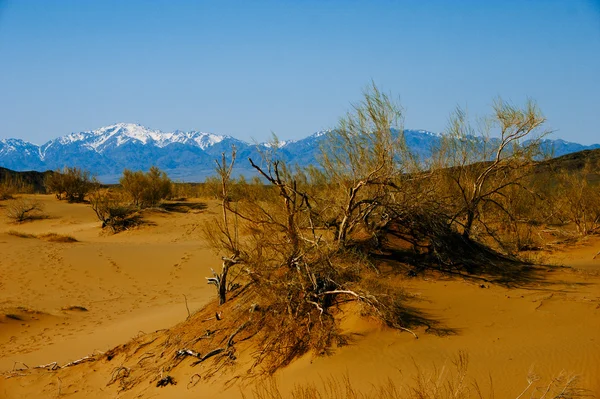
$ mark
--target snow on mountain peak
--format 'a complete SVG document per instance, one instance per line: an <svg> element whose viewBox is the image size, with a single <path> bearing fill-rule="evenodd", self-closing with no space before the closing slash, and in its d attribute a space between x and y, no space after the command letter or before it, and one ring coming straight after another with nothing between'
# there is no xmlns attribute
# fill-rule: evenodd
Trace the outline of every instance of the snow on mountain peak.
<svg viewBox="0 0 600 399"><path fill-rule="evenodd" d="M51 146L55 142L65 145L79 143L91 150L98 152L103 152L106 148L113 147L118 147L124 144L132 142L138 142L145 145L149 144L161 148L173 143L190 144L205 149L223 140L226 136L214 135L216 134L193 131L187 132L176 130L173 132L163 132L159 130L150 129L139 124L131 123L117 123L94 130L68 134L48 143L46 147Z"/></svg>
<svg viewBox="0 0 600 399"><path fill-rule="evenodd" d="M326 130L321 130L314 133L309 137L317 138L330 133L333 131L330 129Z"/></svg>

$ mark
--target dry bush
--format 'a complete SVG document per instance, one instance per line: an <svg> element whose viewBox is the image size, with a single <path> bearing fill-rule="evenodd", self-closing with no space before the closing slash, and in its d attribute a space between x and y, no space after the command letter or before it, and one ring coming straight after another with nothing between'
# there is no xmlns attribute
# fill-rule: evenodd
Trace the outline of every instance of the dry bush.
<svg viewBox="0 0 600 399"><path fill-rule="evenodd" d="M30 220L41 218L43 217L43 205L39 201L25 198L21 198L9 201L6 206L6 214L9 219L16 223L21 223Z"/></svg>
<svg viewBox="0 0 600 399"><path fill-rule="evenodd" d="M474 128L463 109L457 109L450 119L447 134L442 137L441 143L434 153L432 165L438 175L440 202L445 204L444 208L451 210L450 219L467 239L472 235L488 235L495 238L494 223L494 214L503 213L505 217L513 220L515 216L505 205L505 200L509 194L520 196L526 189L522 182L533 170L534 160L541 155L540 145L541 139L549 133L541 130L546 119L531 100L522 109L498 99L494 104L492 116L479 120ZM498 138L492 137L497 133Z"/></svg>
<svg viewBox="0 0 600 399"><path fill-rule="evenodd" d="M188 183L176 181L172 185L172 194L171 192L172 199L180 200L184 200L190 198L200 198L199 191L200 184L196 183Z"/></svg>
<svg viewBox="0 0 600 399"><path fill-rule="evenodd" d="M16 187L9 181L4 181L0 182L0 200L2 200L13 199L13 195L17 193L18 191Z"/></svg>
<svg viewBox="0 0 600 399"><path fill-rule="evenodd" d="M25 182L23 178L19 176L14 177L6 174L0 183L0 200L12 199L15 194L31 194L35 191L33 185Z"/></svg>
<svg viewBox="0 0 600 399"><path fill-rule="evenodd" d="M226 307L232 299L240 310L229 316L238 321L232 331L240 327L255 345L254 368L270 374L306 353L324 354L337 345L343 345L346 339L339 329L340 314L357 309L348 303L358 304L361 313L393 328L410 332L412 327L432 324L430 320L407 305L408 297L380 269L378 259L387 257L397 265L401 255L393 240L402 240L412 245L412 254L401 258L418 267L434 267L446 272L495 273L506 281L516 281L521 271L511 267L510 274L505 269L517 262L472 239L475 229L483 225L491 237L488 220L482 217L482 211L499 221L497 213L508 214L511 210L503 208L499 200L521 184L537 148L537 142L521 146L517 144L541 125L543 119L531 103L523 111L500 102L496 106L496 121L502 133L491 162L468 166L462 157L453 171L422 171L406 148L401 131L402 108L375 87L365 91L364 99L344 118L323 149L321 169L291 167L281 159L277 138L262 153L261 162L248 161L268 185L235 182L231 175L235 160L235 149L228 159L224 153L217 166L219 176L206 183L221 202L222 214L205 226L205 238L222 257L222 269L206 279L216 286L220 305ZM463 199L439 195L443 181L456 193L466 193ZM238 197L234 191L244 187L244 195ZM440 334L452 331L435 328ZM495 204L493 213L485 208ZM516 210L520 205L515 202L510 205Z"/></svg>
<svg viewBox="0 0 600 399"><path fill-rule="evenodd" d="M297 168L291 168L280 159L276 139L264 153L260 165L250 159L250 163L268 184L237 198L233 196L231 173L235 159L235 150L228 160L224 154L217 166L220 178L214 187L223 209L222 216L206 225L206 238L223 257L223 267L220 273L214 272L208 282L217 285L221 305L229 300L227 293L233 286L228 278L232 274L238 276L241 293L237 293L236 301L252 302L256 310L251 319L243 324L245 330L252 331L256 345L255 365L270 374L307 352L323 354L332 346L344 343L338 327L339 315L347 302L358 302L365 313L394 328L410 331L402 304L405 298L402 290L389 286L360 244L388 224L384 206L393 203L390 188L399 189L393 182L398 173L394 166L397 152L388 145L397 143L389 130L398 110L389 99L375 89L365 94L365 101L356 106L357 117L349 114L344 132L336 141L345 152L341 156L323 161L330 164L331 181L324 191L317 191L311 181L311 174ZM351 159L353 167L340 172L334 169ZM360 133L364 134L366 142L354 143L351 138ZM336 221L327 226L324 217L329 211ZM372 117L376 120L369 122L362 119Z"/></svg>
<svg viewBox="0 0 600 399"><path fill-rule="evenodd" d="M122 193L114 190L106 189L97 189L89 194L89 201L91 206L98 218L102 223L102 229L109 227L114 234L140 224L140 216L136 208L129 205L126 201Z"/></svg>
<svg viewBox="0 0 600 399"><path fill-rule="evenodd" d="M171 181L165 173L153 165L148 172L124 170L123 175L119 181L124 191L130 198L132 204L139 208L155 207L159 204L161 200L169 198L172 194L173 185Z"/></svg>
<svg viewBox="0 0 600 399"><path fill-rule="evenodd" d="M388 220L382 211L387 203L394 202L392 191L404 172L408 171L412 160L404 141L402 125L403 117L403 108L373 85L364 92L363 101L355 105L340 122L338 127L330 136L322 151L321 167L323 176L316 170L309 171L310 177L316 180L316 184L323 183L329 187L315 199L319 204L319 209L326 213L319 218L335 228L336 239L340 245L345 246L353 232L361 227L382 229ZM307 181L309 177L298 172L297 180Z"/></svg>
<svg viewBox="0 0 600 399"><path fill-rule="evenodd" d="M98 185L96 179L91 176L90 172L76 167L64 167L62 170L58 170L46 177L45 185L47 192L54 193L59 200L65 199L71 202L83 202L87 194Z"/></svg>
<svg viewBox="0 0 600 399"><path fill-rule="evenodd" d="M600 229L600 186L597 184L594 185L590 183L594 176L598 176L599 170L593 170L588 163L583 170L574 172L563 171L557 174L557 187L553 194L553 202L556 206L557 212L562 220L574 223L580 235L587 235L596 232Z"/></svg>

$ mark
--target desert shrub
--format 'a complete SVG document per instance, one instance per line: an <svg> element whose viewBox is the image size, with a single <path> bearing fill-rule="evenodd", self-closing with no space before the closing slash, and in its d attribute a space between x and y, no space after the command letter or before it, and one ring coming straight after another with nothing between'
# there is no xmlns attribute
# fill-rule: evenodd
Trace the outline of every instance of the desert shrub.
<svg viewBox="0 0 600 399"><path fill-rule="evenodd" d="M173 199L177 199L182 200L189 198L199 198L198 191L198 184L186 183L177 181L172 184L172 191L171 195Z"/></svg>
<svg viewBox="0 0 600 399"><path fill-rule="evenodd" d="M123 189L131 199L132 204L139 208L155 207L159 204L161 200L169 198L172 193L172 182L164 172L153 165L148 172L124 170L123 175L119 181Z"/></svg>
<svg viewBox="0 0 600 399"><path fill-rule="evenodd" d="M200 186L200 196L213 199L219 199L221 194L221 187L219 178L215 176L208 176Z"/></svg>
<svg viewBox="0 0 600 399"><path fill-rule="evenodd" d="M136 208L128 204L125 200L123 194L117 191L106 189L97 189L89 194L89 202L96 215L101 222L103 229L107 227L114 233L125 230L140 223L140 218Z"/></svg>
<svg viewBox="0 0 600 399"><path fill-rule="evenodd" d="M33 184L27 182L20 175L14 176L7 174L0 174L0 200L12 199L15 194L31 194L35 192Z"/></svg>
<svg viewBox="0 0 600 399"><path fill-rule="evenodd" d="M39 218L43 216L43 205L38 201L30 199L22 198L12 200L7 204L6 209L6 214L8 218L17 223L20 223L25 221L34 219Z"/></svg>
<svg viewBox="0 0 600 399"><path fill-rule="evenodd" d="M596 232L600 227L600 185L589 183L594 177L598 176L598 170L594 171L588 163L585 168L580 171L563 171L557 174L557 186L553 193L553 202L556 206L557 212L562 220L574 223L580 235L586 235Z"/></svg>
<svg viewBox="0 0 600 399"><path fill-rule="evenodd" d="M279 155L276 140L264 153L260 165L249 159L251 164L267 184L236 182L231 177L235 156L235 149L229 158L223 155L217 167L219 177L213 182L215 194L221 201L222 215L205 226L205 237L223 257L223 269L208 279L217 289L221 305L226 304L229 291L238 286L237 301L249 302L256 311L243 328L255 335L258 349L254 360L269 374L307 352L326 353L330 345L343 343L344 339L338 328L340 307L349 302L357 302L364 313L394 328L405 330L409 328L403 303L405 296L402 290L389 285L360 244L387 225L386 206L391 205L394 182L400 179L396 163L402 143L392 136L390 130L399 110L388 97L374 89L365 93L366 101L356 106L357 115L349 115L342 134L332 143L338 150L327 153L340 155L326 160L329 183L322 192L314 189L309 172L288 166ZM322 220L329 209L335 221L326 228ZM359 144L351 141L358 133L366 136ZM235 196L236 187L245 187L243 196Z"/></svg>
<svg viewBox="0 0 600 399"><path fill-rule="evenodd" d="M16 174L4 173L5 174L0 173L0 200L5 199L10 199L15 194L32 194L38 191L43 192L43 190L37 190L34 184L29 181L20 174Z"/></svg>
<svg viewBox="0 0 600 399"><path fill-rule="evenodd" d="M83 202L87 194L98 184L95 178L91 176L90 172L76 167L65 167L61 170L58 170L54 173L47 175L45 183L47 192L54 193L59 200L65 199L71 202Z"/></svg>
<svg viewBox="0 0 600 399"><path fill-rule="evenodd" d="M3 182L1 183L0 184L0 200L3 200L12 199L14 194L16 193L16 191L11 185L6 183L7 182Z"/></svg>
<svg viewBox="0 0 600 399"><path fill-rule="evenodd" d="M205 238L222 257L222 269L207 280L216 286L220 305L225 307L233 297L240 309L254 309L249 320L237 326L253 337L256 346L255 364L270 374L308 351L323 355L333 344L343 344L345 339L339 328L339 315L351 309L393 328L410 332L412 327L426 325L442 335L453 331L431 327L431 322L405 304L409 299L389 274L385 275L379 259L389 259L394 274L406 261L415 269L429 268L462 275L493 273L506 282L519 272L521 263L492 249L484 239L476 240L480 233L505 246L504 239L493 230L507 218L522 228L517 215L523 215L533 202L519 198L539 147L536 140L523 144L520 139L533 137L544 120L533 103L521 109L499 102L495 106L495 123L501 134L501 139L491 140L488 135L475 142L467 133L471 131L459 112L453 126L455 136L442 146L429 170L424 170L406 148L402 132L402 108L374 86L366 91L363 101L355 105L324 144L320 168L302 168L289 166L281 156L276 138L262 153L261 162L249 161L263 181L262 185L231 179L236 149L228 158L224 153L217 163L218 176L209 182L215 198L220 199L222 214L204 227ZM241 310L230 316L236 320L244 320L247 314ZM406 252L399 242L413 246ZM524 235L520 239L524 242L531 239ZM244 195L235 194L239 187Z"/></svg>
<svg viewBox="0 0 600 399"><path fill-rule="evenodd" d="M532 173L535 158L541 156L540 141L548 133L541 129L546 120L536 105L530 101L523 107L517 107L498 99L494 104L492 115L473 126L465 112L458 108L452 116L446 134L441 138L439 146L434 153L432 165L441 176L439 190L440 202L445 202L452 213L448 216L467 239L474 233L488 234L494 237L494 214L503 213L510 219L514 219L514 214L502 204L508 194L523 195L522 180Z"/></svg>

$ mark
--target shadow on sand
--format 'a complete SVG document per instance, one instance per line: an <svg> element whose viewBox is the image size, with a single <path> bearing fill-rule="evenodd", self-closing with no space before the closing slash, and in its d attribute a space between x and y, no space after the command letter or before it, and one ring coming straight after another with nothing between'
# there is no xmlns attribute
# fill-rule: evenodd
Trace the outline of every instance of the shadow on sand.
<svg viewBox="0 0 600 399"><path fill-rule="evenodd" d="M187 213L191 211L202 211L207 208L207 204L200 202L194 202L190 203L181 201L175 202L167 202L160 205L160 207L166 211L170 212L183 213Z"/></svg>

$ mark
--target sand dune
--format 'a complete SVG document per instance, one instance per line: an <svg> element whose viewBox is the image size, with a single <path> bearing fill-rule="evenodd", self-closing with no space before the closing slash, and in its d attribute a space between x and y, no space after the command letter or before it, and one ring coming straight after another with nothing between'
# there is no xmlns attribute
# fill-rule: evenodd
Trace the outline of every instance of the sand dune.
<svg viewBox="0 0 600 399"><path fill-rule="evenodd" d="M185 213L148 211L145 215L146 225L115 235L103 234L92 210L87 205L62 203L50 196L36 196L44 205L48 218L18 225L9 224L0 209L0 372L7 372L24 363L31 367L56 361L61 364L101 351L184 321L188 317L184 296L192 313L214 297L214 288L206 284L204 277L220 264L218 257L202 243L199 226L218 210L213 202ZM457 278L406 277L401 283L413 297L412 305L432 320L431 328L418 328L419 340L408 334L390 330L356 317L349 317L343 324L352 338L349 345L336 349L331 356L305 356L275 375L283 392L289 391L295 384L348 375L357 388L366 390L390 377L400 383L413 381L417 366L426 371L447 365L461 350L469 354L471 375L486 388L491 374L497 397L515 397L527 385L526 376L531 367L546 378L564 371L580 374L582 385L600 395L600 257L593 258L600 248L600 239L596 236L577 246L561 248L544 256L549 263L570 265L576 268L553 268L538 279L514 288ZM196 373L202 374L201 367L178 366L172 374L180 384L161 389L144 383L129 392L117 393L117 386L106 386L116 365L99 361L54 372L41 371L22 377L0 378L0 397L12 398L65 396L94 398L117 397L240 397L240 390L251 390L247 385L238 384L227 390L222 390L226 375L189 386ZM73 236L78 242L62 243L15 236L15 232L35 235L57 233Z"/></svg>

